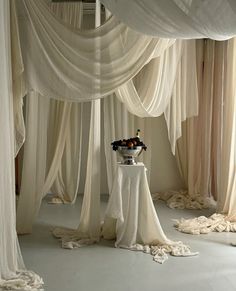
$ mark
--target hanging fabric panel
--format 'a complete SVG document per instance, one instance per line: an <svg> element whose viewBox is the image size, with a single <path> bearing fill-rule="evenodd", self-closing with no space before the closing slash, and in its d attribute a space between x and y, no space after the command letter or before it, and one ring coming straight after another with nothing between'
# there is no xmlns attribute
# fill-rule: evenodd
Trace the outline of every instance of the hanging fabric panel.
<svg viewBox="0 0 236 291"><path fill-rule="evenodd" d="M22 178L20 196L17 211L17 227L18 233L30 233L32 229L32 225L40 207L43 197L47 194L50 189L65 202L74 202L77 196L80 174L80 169L82 122L82 111L83 105L69 102L65 102L44 98L35 92L31 92L27 98L26 107L26 126L27 138L25 143L23 161ZM81 26L81 4L73 4L73 8L79 13L80 17L76 18L77 24L74 23L74 14L71 9L68 9L68 5L63 5L66 11L62 12L57 5L51 8L57 8L57 13L61 15L70 23L77 26Z"/></svg>
<svg viewBox="0 0 236 291"><path fill-rule="evenodd" d="M101 230L100 209L100 203L101 163L100 159L101 145L101 100L91 100L90 126L89 131L88 154L85 186L81 212L79 225L76 230L61 228L54 229L53 234L62 240L62 247L71 249L90 244L100 241ZM101 5L99 0L96 0L95 26L98 27L101 25ZM97 40L96 46L99 46L99 40ZM100 53L96 53L97 57L99 57ZM97 69L99 74L99 66Z"/></svg>
<svg viewBox="0 0 236 291"><path fill-rule="evenodd" d="M100 239L100 229L101 225L100 218L100 204L101 162L100 154L101 152L101 100L92 100L91 103L90 126L89 132L88 153L87 167L84 194L81 213L79 226L77 231L86 235L91 239L97 241ZM100 0L96 0L95 23L95 27L98 28L101 24L101 7ZM98 48L100 40L97 40L98 43L95 44ZM97 58L99 59L100 56L97 52ZM100 67L97 68L99 74Z"/></svg>
<svg viewBox="0 0 236 291"><path fill-rule="evenodd" d="M54 133L54 146L52 159L47 162L47 130L49 114L49 104L50 100L41 96L35 92L31 92L30 96L27 97L28 104L26 120L26 126L27 138L24 147L24 157L22 173L22 182L19 200L17 210L17 231L22 234L31 232L33 222L40 208L42 198L50 189L57 176L60 166L65 146L66 137L67 137L71 107L71 103L67 103L59 108L61 117L57 126L57 129Z"/></svg>
<svg viewBox="0 0 236 291"><path fill-rule="evenodd" d="M228 214L231 220L236 221L236 163L236 87L235 83L236 73L236 56L235 52L236 48L236 39L234 39L229 41L227 52L227 60L231 60L227 62L226 69L224 76L225 80L224 95L223 120L222 139L222 150L220 166L221 166L221 173L219 185L219 191L220 195L218 205L218 211Z"/></svg>
<svg viewBox="0 0 236 291"><path fill-rule="evenodd" d="M75 103L71 106L68 130L68 132L66 136L65 145L62 158L56 179L51 188L51 192L54 194L51 203L74 203L76 199L79 185L80 177L81 154L82 142L82 127L83 107L83 103ZM50 8L56 16L66 24L72 28L80 29L83 21L83 3L79 2L73 3L74 2L66 3L51 3ZM49 119L49 141L53 135L53 132L58 121L61 117L61 114L54 116L55 111L57 107L57 103L60 103L64 101L51 100L50 105L50 117L55 116ZM48 156L53 155L54 147L51 152L49 149ZM66 106L64 102L64 105L58 105L61 106ZM48 145L50 148L50 141Z"/></svg>
<svg viewBox="0 0 236 291"><path fill-rule="evenodd" d="M26 86L23 71L24 73L24 66L21 52L19 36L19 31L17 15L16 14L15 3L13 0L11 3L11 45L12 67L13 89L13 98L14 118L15 140L15 156L17 155L20 149L24 142L25 138L25 129L23 113L23 98L26 94Z"/></svg>
<svg viewBox="0 0 236 291"><path fill-rule="evenodd" d="M54 194L51 203L62 203L74 203L76 199L79 185L80 177L81 158L82 138L83 120L82 122L83 112L83 104L76 104L74 103L71 107L69 120L68 131L66 135L65 145L62 157L57 176L50 191ZM52 132L55 128L51 126L51 117L49 123L50 130L48 130L49 135L47 139L52 139L53 135ZM50 106L50 117L53 113L55 107ZM60 114L54 121L54 125L59 121L57 120L61 118ZM52 100L51 99L51 103L53 102L57 103L62 101ZM52 157L54 149L53 146L50 156Z"/></svg>
<svg viewBox="0 0 236 291"><path fill-rule="evenodd" d="M14 138L13 103L12 81L11 58L10 27L10 1L6 0L0 0L0 65L1 69L0 82L1 91L0 92L0 100L1 104L0 109L0 192L0 275L0 290L35 290L40 289L43 283L41 278L34 273L25 269L18 242L16 231L15 203L16 199L15 194L15 182L14 159Z"/></svg>
<svg viewBox="0 0 236 291"><path fill-rule="evenodd" d="M197 79L196 54L196 42L193 40L188 40L183 43L183 52L177 71L170 101L168 102L164 112L166 122L168 131L168 135L171 145L172 153L175 154L176 141L181 137L182 133L181 126L182 128L182 122L191 117L198 115L198 107L199 99Z"/></svg>
<svg viewBox="0 0 236 291"><path fill-rule="evenodd" d="M217 212L208 218L203 216L192 219L182 219L176 222L176 228L181 232L193 234L204 234L215 231L218 232L236 232L235 224L236 218L235 196L236 190L236 176L235 172L236 162L236 118L235 85L235 70L236 66L235 51L235 47L236 41L233 39L226 42L219 43L211 41L206 41L205 54L204 71L203 76L202 97L206 99L202 104L205 108L200 111L200 115L197 119L197 125L199 130L200 146L200 155L197 157L200 162L200 182L198 186L202 195L213 195L217 200ZM195 178L190 176L189 178Z"/></svg>

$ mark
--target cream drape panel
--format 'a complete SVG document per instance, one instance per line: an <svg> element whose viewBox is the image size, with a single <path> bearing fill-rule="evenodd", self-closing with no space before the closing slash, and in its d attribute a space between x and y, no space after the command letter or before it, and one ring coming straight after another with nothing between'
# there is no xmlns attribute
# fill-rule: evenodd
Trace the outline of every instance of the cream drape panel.
<svg viewBox="0 0 236 291"><path fill-rule="evenodd" d="M219 42L207 41L206 44L204 60L204 71L208 72L203 77L203 97L205 91L209 93L205 96L206 100L202 101L202 105L208 108L198 110L200 114L197 121L197 126L201 127L201 132L200 155L200 169L199 173L200 177L199 190L200 194L205 195L213 195L217 202L217 212L210 217L200 217L188 220L181 219L176 225L177 229L182 232L194 234L207 233L212 231L223 232L236 232L235 221L236 206L235 199L235 194L236 176L235 172L236 162L236 141L235 137L236 133L235 120L236 122L235 93L235 70L236 66L235 49L236 40L233 39L226 42ZM207 113L204 109L208 109ZM202 177L204 172L205 177Z"/></svg>
<svg viewBox="0 0 236 291"><path fill-rule="evenodd" d="M42 199L50 189L65 202L74 202L76 198L79 184L80 172L82 132L82 104L72 104L71 102L52 100L39 95L35 92L31 92L28 97L26 110L27 120L26 128L27 138L25 144L24 151L22 177L20 196L17 211L17 227L18 233L29 233L32 229L32 225L40 207ZM52 4L51 9L55 10L58 16L62 17L62 21L68 21L68 24L80 27L81 23L81 3L74 3L73 7L75 10L67 8L71 5L64 5L61 7L57 4ZM77 17L75 22L75 12L79 12L80 17Z"/></svg>
<svg viewBox="0 0 236 291"><path fill-rule="evenodd" d="M182 125L182 134L181 138L177 141L176 146L176 158L180 173L185 183L185 185L188 190L189 195L192 196L197 193L199 193L200 181L200 159L201 155L200 151L201 139L201 129L198 125L199 117L194 117L186 120ZM203 57L204 40L200 40L196 42L196 52L197 74L197 78L199 97L199 116L201 113L201 107L203 95L202 93L203 73L203 69L204 55Z"/></svg>
<svg viewBox="0 0 236 291"><path fill-rule="evenodd" d="M182 133L181 126L182 128L182 122L191 117L198 115L198 110L199 96L198 92L197 75L196 52L196 41L194 40L183 41L183 51L178 68L176 73L175 80L172 92L172 96L165 109L164 114L167 126L169 140L171 145L172 153L175 154L175 149L177 140L181 137Z"/></svg>
<svg viewBox="0 0 236 291"><path fill-rule="evenodd" d="M66 138L70 119L71 103L62 104L61 108L59 108L61 117L58 121L57 129L54 133L54 145L53 156L51 160L47 162L47 130L49 114L49 99L45 98L34 92L32 92L28 97L27 101L26 128L27 135L24 147L24 157L22 173L22 181L20 195L17 210L17 229L19 233L31 233L33 220L37 214L40 207L41 201L44 196L50 189L57 176L60 166L65 146Z"/></svg>
<svg viewBox="0 0 236 291"><path fill-rule="evenodd" d="M62 241L62 247L71 249L90 244L100 241L101 230L100 211L100 194L101 172L101 163L100 159L101 147L101 100L91 100L90 124L89 133L88 152L85 187L79 224L77 229L56 228L53 232L54 236L59 237ZM95 27L99 27L101 24L101 5L99 0L96 0ZM101 40L97 40L96 46L99 47ZM96 57L99 59L101 53L96 53ZM97 73L100 74L100 68L97 66Z"/></svg>
<svg viewBox="0 0 236 291"><path fill-rule="evenodd" d="M135 32L112 17L103 25L99 28L88 31L74 30L60 22L57 18L50 10L45 0L38 1L34 0L24 0L14 2L16 3L19 20L21 47L28 90L32 89L46 97L70 101L86 101L100 98L112 92L121 85L130 80L153 56L158 56L175 41L173 40L152 38Z"/></svg>
<svg viewBox="0 0 236 291"><path fill-rule="evenodd" d="M236 86L235 82L236 74L236 39L234 39L229 41L227 51L227 69L224 75L225 85L223 93L224 95L223 120L222 121L223 130L222 139L222 151L220 164L221 168L221 172L219 186L219 193L220 193L218 205L218 210L231 216L232 216L234 221L236 216Z"/></svg>
<svg viewBox="0 0 236 291"><path fill-rule="evenodd" d="M192 118L186 121L183 125L183 135L177 143L177 159L180 171L188 190L189 195L193 196L200 193L203 197L208 197L212 195L216 200L219 193L218 182L220 178L220 163L219 158L221 154L221 143L222 119L223 97L224 81L223 74L227 55L226 54L227 42L203 41L198 40L197 45L198 83L199 93L199 113L198 117Z"/></svg>
<svg viewBox="0 0 236 291"><path fill-rule="evenodd" d="M52 202L74 203L76 199L79 185L80 175L81 154L82 142L82 127L83 105L79 103L75 103L71 105L70 118L65 144L65 146L58 174L54 183L50 190L54 195ZM81 1L77 3L51 3L50 8L57 17L72 28L80 29L83 21L83 5ZM53 136L54 127L52 125L56 126L58 122L58 118L61 119L60 114L49 119L49 139ZM66 104L60 105L64 101L57 101L51 101L50 112L50 116L53 116L57 107L66 106Z"/></svg>
<svg viewBox="0 0 236 291"><path fill-rule="evenodd" d="M68 130L66 134L65 145L62 157L57 176L50 191L54 194L51 202L74 203L77 196L80 178L81 154L82 147L83 111L83 103L79 104L72 104L71 109L69 113L69 121ZM51 100L50 105L48 135L48 148L49 152L47 156L49 160L52 158L54 151L54 133L58 124L58 120L61 119L60 109L59 111L60 106L65 106L64 102L55 100Z"/></svg>
<svg viewBox="0 0 236 291"><path fill-rule="evenodd" d="M24 152L22 174L21 187L17 210L17 229L19 233L26 233L31 231L33 217L35 217L37 201L40 201L42 194L42 187L46 175L47 133L46 129L48 124L48 117L49 99L43 99L35 93L31 93L26 100L26 131L27 135L24 147Z"/></svg>
<svg viewBox="0 0 236 291"><path fill-rule="evenodd" d="M82 207L78 232L81 233L91 239L99 242L100 236L100 194L101 172L101 163L100 159L101 147L101 99L91 101L90 126L89 132L88 153L87 168L83 202ZM95 23L95 27L98 28L101 24L101 5L99 0L96 0ZM97 40L96 46L99 47L100 45L100 40ZM97 59L99 60L101 54L97 53ZM100 68L97 68L97 73L100 74Z"/></svg>
<svg viewBox="0 0 236 291"><path fill-rule="evenodd" d="M32 272L25 270L25 268L18 243L15 221L15 184L14 161L14 132L13 109L13 94L12 90L13 86L12 80L11 59L10 23L10 1L0 0L0 64L1 68L0 83L1 90L0 93L0 100L1 104L0 109L0 186L0 270L0 289L14 290L18 289L25 290L35 290L41 287L42 283L41 278Z"/></svg>
<svg viewBox="0 0 236 291"><path fill-rule="evenodd" d="M102 3L118 18L132 28L144 34L166 38L181 38L186 39L209 38L217 40L221 40L228 39L236 35L236 4L234 0L215 0L205 1L193 0L189 1L183 0L173 0L159 1L151 0L147 1L139 0L118 0L102 0Z"/></svg>
<svg viewBox="0 0 236 291"><path fill-rule="evenodd" d="M13 97L14 119L15 141L15 156L17 155L20 149L24 142L25 138L25 129L23 113L23 98L26 94L26 86L24 77L23 72L24 72L24 68L22 56L20 47L19 32L18 21L16 13L15 4L14 0L11 3L11 47L12 65L13 87Z"/></svg>
<svg viewBox="0 0 236 291"><path fill-rule="evenodd" d="M182 177L185 183L187 191L167 195L167 200L171 196L171 201L172 207L175 207L196 209L209 207L210 204L214 204L212 197L216 200L219 194L219 182L221 178L220 166L221 146L222 123L223 93L225 81L223 74L227 57L226 50L227 42L217 42L210 40L198 40L196 43L197 73L199 97L199 116L187 119L182 126L182 136L177 142L176 153L177 163Z"/></svg>

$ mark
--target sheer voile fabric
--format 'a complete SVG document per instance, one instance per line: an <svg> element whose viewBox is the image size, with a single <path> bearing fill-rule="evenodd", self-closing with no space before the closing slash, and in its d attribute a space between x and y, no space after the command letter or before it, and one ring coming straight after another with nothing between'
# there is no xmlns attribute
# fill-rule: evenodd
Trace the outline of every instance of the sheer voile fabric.
<svg viewBox="0 0 236 291"><path fill-rule="evenodd" d="M217 200L217 212L222 214L214 214L209 218L203 217L187 220L182 219L177 222L176 226L180 231L193 234L208 233L212 231L225 232L235 232L235 215L236 211L235 194L236 176L235 172L236 160L236 129L235 124L236 118L235 103L235 83L234 83L236 63L235 57L236 39L223 42L218 42L207 40L199 45L199 56L204 62L204 68L200 75L202 79L200 80L201 86L199 116L186 122L182 137L177 144L177 150L181 171L186 180L190 193L194 197L195 193L199 193L205 197L211 195ZM189 147L191 151L188 156L184 154ZM195 149L194 154L190 153Z"/></svg>
<svg viewBox="0 0 236 291"><path fill-rule="evenodd" d="M52 98L70 101L86 101L100 98L112 92L118 87L129 80L154 56L159 55L175 41L166 39L165 40L152 38L135 32L112 17L103 25L97 29L88 31L74 30L66 26L56 18L47 5L46 1L24 0L15 2L18 10L21 48L24 64L24 71L26 78L28 90L34 90L47 97Z"/></svg>
<svg viewBox="0 0 236 291"><path fill-rule="evenodd" d="M127 109L133 114L140 117L157 117L164 113L167 125L169 140L170 140L172 152L175 153L175 145L177 140L181 135L181 127L182 121L189 117L198 115L198 95L197 78L196 55L196 44L195 40L190 40L186 41L178 40L159 57L152 60L131 80L117 89L116 95L120 101L124 103Z"/></svg>
<svg viewBox="0 0 236 291"><path fill-rule="evenodd" d="M147 35L157 36L164 38L177 38L188 39L209 38L217 40L223 40L231 38L236 35L236 4L234 0L216 0L204 1L194 0L190 1L182 0L171 0L161 1L151 0L147 1L139 0L132 0L128 1L124 0L102 0L102 2L112 13L114 15L133 29Z"/></svg>
<svg viewBox="0 0 236 291"><path fill-rule="evenodd" d="M34 290L41 287L42 283L41 278L32 272L26 270L24 265L19 246L15 226L16 228L15 222L16 218L15 213L15 191L14 158L14 138L13 103L11 57L10 22L10 1L6 0L0 0L0 64L1 68L0 83L1 90L0 95L0 100L1 104L0 109L0 186L0 269L0 289L14 290L18 289L25 290Z"/></svg>
<svg viewBox="0 0 236 291"><path fill-rule="evenodd" d="M83 101L102 97L116 90L118 98L125 103L130 112L140 117L158 116L167 110L165 114L171 140L171 145L173 153L177 138L181 135L180 122L189 116L196 115L198 110L195 63L195 42L178 41L175 45L175 40L161 39L156 39L136 33L112 17L102 26L93 31L73 31L58 21L48 8L47 1L30 1L24 0L17 4L20 17L21 42L28 90L32 89L47 97L66 100ZM146 66L136 82L131 79L153 58L156 58ZM167 107L174 89L174 95L172 107L172 112ZM185 107L185 112L181 111L177 98ZM187 106L182 101L188 99ZM85 49L88 44L91 50ZM173 109L177 102L178 108ZM173 112L176 117L171 116ZM47 32L43 33L44 28ZM47 15L46 19L43 15ZM140 81L144 77L144 81Z"/></svg>
<svg viewBox="0 0 236 291"><path fill-rule="evenodd" d="M203 208L208 207L213 201L209 199L212 195L216 201L220 194L219 189L219 182L222 176L220 173L220 162L222 138L222 116L223 102L224 98L223 93L225 81L224 74L227 57L227 41L220 42L209 40L196 40L196 46L197 68L197 76L199 96L199 113L197 117L190 118L182 123L182 135L176 144L176 157L179 170L188 190L180 193L173 192L165 195L166 199L170 199L172 207L189 208Z"/></svg>
<svg viewBox="0 0 236 291"><path fill-rule="evenodd" d="M89 237L91 241L99 241L100 237L100 201L101 167L101 104L101 100L99 99L97 100L92 100L91 103L90 124L89 133L88 156L87 162L86 177L84 193L80 221L78 228L76 232L83 236ZM101 7L100 0L96 0L95 23L95 28L101 27ZM99 67L97 69L97 74L102 73ZM96 56L100 59L100 53Z"/></svg>
<svg viewBox="0 0 236 291"><path fill-rule="evenodd" d="M23 107L23 98L26 94L26 86L23 71L24 73L24 66L21 52L19 34L19 28L18 23L15 6L15 2L11 0L11 46L12 68L13 90L13 97L14 119L15 141L15 157L19 151L25 140L25 130L23 112L22 105Z"/></svg>
<svg viewBox="0 0 236 291"><path fill-rule="evenodd" d="M82 140L82 133L83 103L75 103L70 105L69 117L64 149L57 176L51 188L51 191L54 195L51 201L52 202L74 203L76 199L79 185L80 177L81 156ZM76 3L51 3L49 6L53 13L67 25L76 29L81 29L83 21L83 6L81 1ZM48 135L48 153L47 158L50 159L53 155L55 146L50 146L54 144L54 133L57 128L58 124L62 124L57 120L61 118L61 107L68 106L67 102L51 100L50 105Z"/></svg>
<svg viewBox="0 0 236 291"><path fill-rule="evenodd" d="M33 222L41 205L41 201L45 195L50 189L54 193L65 203L72 202L76 200L80 177L81 154L83 103L73 103L66 101L65 102L46 98L35 92L30 92L26 98L26 130L27 138L25 142L24 150L21 189L17 211L17 227L18 233L27 233L31 232ZM61 4L52 4L50 8L59 16L70 25L77 27L81 27L81 3L74 3L71 5Z"/></svg>
<svg viewBox="0 0 236 291"><path fill-rule="evenodd" d="M81 153L83 105L66 101L51 100L40 95L36 92L30 92L27 97L26 104L26 126L27 138L25 143L24 152L21 190L17 212L17 227L18 233L27 233L31 232L33 222L37 214L41 204L41 200L50 189L66 203L75 201L78 189L80 175ZM94 199L99 199L100 189L98 186L100 179L99 175L100 171L100 156L98 149L100 146L100 132L100 108L96 106L92 105L91 110L91 127L89 141L89 149L85 192L80 223L80 227L87 236L89 231L84 230L97 223L96 232L98 232L100 227L99 216L99 200L93 207L91 204ZM73 23L77 28L82 23L80 18L75 19L80 23L74 22L76 11L81 11L81 3L73 4L75 10L69 9L65 2L62 6L53 4L52 7L61 18L69 24ZM87 219L89 213L93 217L92 221ZM95 160L98 168L94 167ZM99 237L98 233L92 236ZM98 217L95 217L95 213L98 213ZM94 195L96 190L98 195Z"/></svg>

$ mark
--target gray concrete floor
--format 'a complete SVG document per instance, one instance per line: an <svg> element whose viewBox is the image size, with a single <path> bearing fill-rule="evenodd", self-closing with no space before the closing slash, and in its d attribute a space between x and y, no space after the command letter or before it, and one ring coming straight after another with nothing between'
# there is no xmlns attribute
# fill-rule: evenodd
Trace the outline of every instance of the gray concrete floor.
<svg viewBox="0 0 236 291"><path fill-rule="evenodd" d="M210 215L213 210L171 210L162 202L155 203L156 209L163 228L167 236L173 240L181 240L190 245L193 251L200 251L199 256L183 258L171 257L163 265L153 262L151 256L147 254L120 249L114 249L112 241L103 241L99 244L73 250L67 250L60 248L60 242L51 235L51 229L56 226L63 226L74 228L78 227L78 219L80 215L81 203L80 197L75 205L50 205L44 201L37 221L34 227L33 234L19 237L22 252L27 268L32 269L43 277L46 291L168 291L172 290L179 291L236 291L236 248L230 246L230 242L236 241L236 234L230 233L217 233L195 236L180 233L174 229L172 219L184 217L189 218L201 215ZM103 212L107 204L104 197L101 204Z"/></svg>

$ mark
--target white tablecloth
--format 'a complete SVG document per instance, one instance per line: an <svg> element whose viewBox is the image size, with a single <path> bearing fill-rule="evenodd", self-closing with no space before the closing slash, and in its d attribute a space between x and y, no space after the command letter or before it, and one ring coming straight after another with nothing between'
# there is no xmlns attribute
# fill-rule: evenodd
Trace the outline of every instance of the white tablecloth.
<svg viewBox="0 0 236 291"><path fill-rule="evenodd" d="M164 233L161 226L153 203L148 184L146 174L146 169L143 163L139 163L135 165L131 165L117 164L117 170L113 184L113 188L106 211L102 234L105 239L116 239L115 246L135 250L141 250L153 254L155 260L161 263L167 259L167 253L178 256L184 256L195 255L198 253L191 253L189 247L185 246L182 242L174 242L168 239Z"/></svg>

